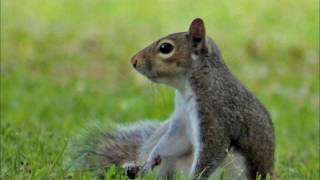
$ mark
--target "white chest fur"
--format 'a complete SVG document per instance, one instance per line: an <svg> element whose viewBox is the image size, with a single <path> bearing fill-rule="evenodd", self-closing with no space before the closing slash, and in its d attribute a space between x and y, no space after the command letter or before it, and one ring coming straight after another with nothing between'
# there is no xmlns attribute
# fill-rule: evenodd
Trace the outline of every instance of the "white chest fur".
<svg viewBox="0 0 320 180"><path fill-rule="evenodd" d="M176 94L175 111L174 116L179 117L174 119L180 119L178 120L182 122L177 122L175 123L183 124L185 128L186 132L185 132L190 141L193 146L193 160L190 173L193 174L201 150L200 131L200 124L198 113L197 104L195 100L196 98L190 86L188 84L186 87L181 90L176 92Z"/></svg>

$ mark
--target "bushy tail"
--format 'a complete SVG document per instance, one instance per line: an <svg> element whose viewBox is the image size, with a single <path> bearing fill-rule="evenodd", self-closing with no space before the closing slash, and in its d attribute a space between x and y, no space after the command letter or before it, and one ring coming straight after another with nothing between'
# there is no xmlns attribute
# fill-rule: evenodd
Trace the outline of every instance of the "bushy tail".
<svg viewBox="0 0 320 180"><path fill-rule="evenodd" d="M149 121L151 122L142 122L129 125L126 127L120 127L120 126L109 128L104 129L100 127L96 126L86 131L82 138L78 138L72 142L68 152L69 159L67 162L67 168L70 170L97 170L114 165L121 166L127 163L136 161L139 155L139 151L141 147L143 142L147 140L157 128L161 126L160 122Z"/></svg>

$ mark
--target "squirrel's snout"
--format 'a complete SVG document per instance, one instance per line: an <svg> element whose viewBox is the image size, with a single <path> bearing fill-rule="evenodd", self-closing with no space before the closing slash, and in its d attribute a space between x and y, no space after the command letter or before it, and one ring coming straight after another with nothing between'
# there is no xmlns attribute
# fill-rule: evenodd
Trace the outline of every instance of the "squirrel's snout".
<svg viewBox="0 0 320 180"><path fill-rule="evenodd" d="M131 63L135 69L136 67L137 69L138 61L140 58L141 57L137 54L135 55L131 58Z"/></svg>

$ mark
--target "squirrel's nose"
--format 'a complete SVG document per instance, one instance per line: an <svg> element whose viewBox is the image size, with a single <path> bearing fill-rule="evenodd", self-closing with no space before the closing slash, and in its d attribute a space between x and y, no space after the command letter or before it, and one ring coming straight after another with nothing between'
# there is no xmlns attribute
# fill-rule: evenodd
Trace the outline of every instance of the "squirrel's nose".
<svg viewBox="0 0 320 180"><path fill-rule="evenodd" d="M131 62L134 68L136 68L138 63L139 56L138 55L134 55L131 59Z"/></svg>

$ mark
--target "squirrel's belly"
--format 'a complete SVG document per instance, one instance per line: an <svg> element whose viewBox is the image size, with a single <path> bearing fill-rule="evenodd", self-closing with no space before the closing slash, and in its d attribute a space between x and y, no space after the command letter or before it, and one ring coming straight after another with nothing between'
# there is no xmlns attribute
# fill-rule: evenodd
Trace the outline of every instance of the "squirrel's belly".
<svg viewBox="0 0 320 180"><path fill-rule="evenodd" d="M178 104L181 106L178 106L179 110L177 111L181 113L180 115L184 117L185 118L181 118L184 119L186 127L186 132L189 139L193 147L192 161L191 162L185 164L192 165L189 167L189 171L191 175L194 173L194 170L197 163L197 159L199 158L201 149L201 141L200 122L198 110L196 100L196 98L191 88L186 88L186 91L181 94L177 93L177 98Z"/></svg>
<svg viewBox="0 0 320 180"><path fill-rule="evenodd" d="M193 153L191 153L187 155L182 158L178 161L177 160L177 164L176 166L177 170L182 172L184 174L188 174L190 172L192 165L194 157L193 159Z"/></svg>

